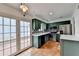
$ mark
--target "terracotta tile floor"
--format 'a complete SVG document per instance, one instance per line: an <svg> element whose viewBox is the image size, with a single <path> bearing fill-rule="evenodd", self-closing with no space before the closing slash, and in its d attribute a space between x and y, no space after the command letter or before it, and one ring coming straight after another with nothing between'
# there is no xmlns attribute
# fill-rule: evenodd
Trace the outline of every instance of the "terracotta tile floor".
<svg viewBox="0 0 79 59"><path fill-rule="evenodd" d="M17 56L60 56L60 44L58 42L52 41L51 40L46 43L40 48L31 48L26 51L25 51Z"/></svg>

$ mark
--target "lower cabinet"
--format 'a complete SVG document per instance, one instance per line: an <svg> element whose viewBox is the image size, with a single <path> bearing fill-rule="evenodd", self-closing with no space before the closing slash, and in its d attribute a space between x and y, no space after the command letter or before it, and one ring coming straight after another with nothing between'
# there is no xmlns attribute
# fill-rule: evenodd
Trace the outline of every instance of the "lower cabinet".
<svg viewBox="0 0 79 59"><path fill-rule="evenodd" d="M38 48L39 47L38 40L38 36L32 36L32 47L34 47Z"/></svg>
<svg viewBox="0 0 79 59"><path fill-rule="evenodd" d="M43 46L43 44L45 44L48 40L48 35L43 35L41 36L32 36L32 46L36 48L41 48L39 47Z"/></svg>
<svg viewBox="0 0 79 59"><path fill-rule="evenodd" d="M32 36L32 46L38 48L39 48L49 40L50 40L51 37L53 39L51 40L54 40L58 42L60 41L60 35L55 33L51 33L51 36L50 35L50 34L43 35L39 36Z"/></svg>
<svg viewBox="0 0 79 59"><path fill-rule="evenodd" d="M79 41L75 41L66 39L60 39L60 44L61 48L60 46L60 52L61 56L79 56ZM72 39L73 39L73 38L72 37Z"/></svg>

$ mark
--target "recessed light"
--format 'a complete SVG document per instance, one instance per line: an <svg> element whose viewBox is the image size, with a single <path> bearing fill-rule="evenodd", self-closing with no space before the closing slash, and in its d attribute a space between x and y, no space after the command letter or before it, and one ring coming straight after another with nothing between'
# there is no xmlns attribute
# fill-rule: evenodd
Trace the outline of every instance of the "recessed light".
<svg viewBox="0 0 79 59"><path fill-rule="evenodd" d="M49 12L49 15L53 15L53 13L51 12Z"/></svg>

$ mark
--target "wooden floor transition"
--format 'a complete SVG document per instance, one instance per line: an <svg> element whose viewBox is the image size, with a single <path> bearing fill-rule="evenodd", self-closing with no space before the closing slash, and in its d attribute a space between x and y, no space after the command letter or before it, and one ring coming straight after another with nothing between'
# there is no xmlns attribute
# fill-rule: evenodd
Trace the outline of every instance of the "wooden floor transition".
<svg viewBox="0 0 79 59"><path fill-rule="evenodd" d="M33 48L33 47L25 51L18 55L19 56L60 56L60 46L59 42L54 41L50 40L44 44L41 48Z"/></svg>

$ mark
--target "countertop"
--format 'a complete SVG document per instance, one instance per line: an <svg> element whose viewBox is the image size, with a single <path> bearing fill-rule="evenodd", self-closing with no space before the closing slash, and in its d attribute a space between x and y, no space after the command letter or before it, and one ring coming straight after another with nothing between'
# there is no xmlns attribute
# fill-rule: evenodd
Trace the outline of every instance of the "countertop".
<svg viewBox="0 0 79 59"><path fill-rule="evenodd" d="M60 39L63 40L70 40L75 41L79 41L79 36L71 35L60 35Z"/></svg>
<svg viewBox="0 0 79 59"><path fill-rule="evenodd" d="M50 33L52 32L41 32L39 33L33 33L32 36L38 36L45 35Z"/></svg>

